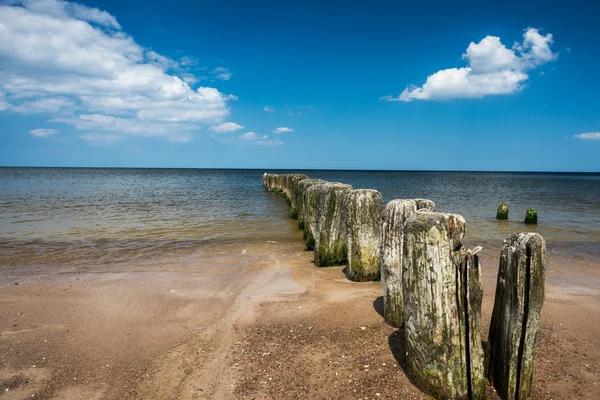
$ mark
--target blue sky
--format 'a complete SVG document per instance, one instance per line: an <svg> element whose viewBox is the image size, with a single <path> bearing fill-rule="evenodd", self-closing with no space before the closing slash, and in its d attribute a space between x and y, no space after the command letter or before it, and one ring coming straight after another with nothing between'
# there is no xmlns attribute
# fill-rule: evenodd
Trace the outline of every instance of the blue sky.
<svg viewBox="0 0 600 400"><path fill-rule="evenodd" d="M221 1L217 2L139 1L89 1L74 3L55 0L0 1L0 166L90 166L378 169L574 171L600 171L600 79L596 69L600 60L598 16L600 7L588 1L523 2L397 2Z"/></svg>

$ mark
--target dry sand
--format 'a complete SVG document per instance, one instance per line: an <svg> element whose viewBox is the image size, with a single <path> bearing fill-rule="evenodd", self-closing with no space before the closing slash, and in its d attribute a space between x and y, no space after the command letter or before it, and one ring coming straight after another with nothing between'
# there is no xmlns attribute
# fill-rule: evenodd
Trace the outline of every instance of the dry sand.
<svg viewBox="0 0 600 400"><path fill-rule="evenodd" d="M218 258L192 257L183 266L175 261L162 261L163 268L139 268L107 273L74 273L27 276L17 274L0 276L0 399L125 399L369 399L428 398L404 375L402 331L386 326L381 317L381 289L379 283L358 284L345 281L341 267L318 269L311 264L311 256L299 241L292 243L267 243L242 246ZM552 258L536 361L533 395L534 399L600 399L600 280L597 263L565 257ZM499 251L483 251L482 261L484 292L482 339L486 340L493 300ZM492 399L494 390L487 388Z"/></svg>

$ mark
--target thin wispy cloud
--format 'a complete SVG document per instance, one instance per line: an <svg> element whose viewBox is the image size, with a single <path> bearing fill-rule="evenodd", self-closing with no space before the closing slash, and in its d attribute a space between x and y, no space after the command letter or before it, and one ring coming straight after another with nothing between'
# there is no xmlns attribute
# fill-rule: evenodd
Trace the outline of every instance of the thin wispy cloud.
<svg viewBox="0 0 600 400"><path fill-rule="evenodd" d="M105 11L69 2L56 0L26 1L0 4L0 58L2 62L0 73L0 110L24 114L45 114L53 121L71 125L77 130L93 133L94 140L101 135L163 136L173 141L188 140L205 125L218 125L230 114L228 103L238 97L222 93L216 88L201 86L194 89L190 86L198 81L194 71L197 60L188 56L176 61L138 44L124 32L115 17Z"/></svg>
<svg viewBox="0 0 600 400"><path fill-rule="evenodd" d="M278 139L271 139L266 135L262 135L252 131L248 131L239 135L230 137L214 136L212 137L225 144L234 145L241 145L264 146L280 146L284 144L284 142Z"/></svg>
<svg viewBox="0 0 600 400"><path fill-rule="evenodd" d="M275 111L274 107L270 106L264 106L264 111L269 112L273 112Z"/></svg>
<svg viewBox="0 0 600 400"><path fill-rule="evenodd" d="M234 132L243 129L244 127L234 122L227 122L212 126L208 129L210 130L219 133Z"/></svg>
<svg viewBox="0 0 600 400"><path fill-rule="evenodd" d="M463 56L467 63L466 67L441 70L429 76L424 85L419 87L412 85L407 88L397 97L385 96L380 99L390 101L437 100L446 100L460 98L479 98L489 95L506 95L516 93L523 89L525 82L530 78L526 72L556 59L558 55L552 51L553 37L550 33L543 35L536 28L528 28L524 33L522 43L516 43L509 49L501 41L499 37L493 36L487 36L478 43L471 42Z"/></svg>
<svg viewBox="0 0 600 400"><path fill-rule="evenodd" d="M294 132L294 129L287 127L278 127L272 131L272 133L277 134L281 134L285 133Z"/></svg>
<svg viewBox="0 0 600 400"><path fill-rule="evenodd" d="M231 78L232 74L228 68L222 67L218 67L213 70L213 74L216 74L216 79L223 80L228 80Z"/></svg>
<svg viewBox="0 0 600 400"><path fill-rule="evenodd" d="M56 135L59 131L56 129L39 128L39 129L30 130L29 132L32 136L40 138Z"/></svg>
<svg viewBox="0 0 600 400"><path fill-rule="evenodd" d="M600 140L600 132L586 132L588 133L577 134L573 136L578 139L589 140Z"/></svg>

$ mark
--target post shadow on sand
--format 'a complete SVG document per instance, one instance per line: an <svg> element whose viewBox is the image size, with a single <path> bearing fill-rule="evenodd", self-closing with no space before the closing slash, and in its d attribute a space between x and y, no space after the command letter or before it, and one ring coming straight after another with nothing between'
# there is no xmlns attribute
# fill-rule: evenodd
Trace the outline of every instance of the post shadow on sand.
<svg viewBox="0 0 600 400"><path fill-rule="evenodd" d="M384 316L384 307L383 296L380 296L374 300L373 305L374 310L383 318Z"/></svg>
<svg viewBox="0 0 600 400"><path fill-rule="evenodd" d="M400 328L391 334L388 339L389 347L397 363L402 369L405 375L414 386L423 393L433 395L420 385L418 381L414 379L409 373L406 366L406 346L405 329L403 324ZM486 381L486 395L489 398L498 398L493 395L494 391L490 390L490 386ZM379 298L374 301L374 306L378 313L379 311L376 304L380 298ZM487 346L487 341L482 341L484 351Z"/></svg>
<svg viewBox="0 0 600 400"><path fill-rule="evenodd" d="M406 344L405 329L404 324L389 336L388 341L389 347L397 363L402 369L405 375L414 386L423 393L433 395L420 385L418 381L414 379L409 373L406 366ZM375 311L383 317L383 295L374 300L373 305ZM485 353L488 344L487 341L482 340L482 345ZM491 393L486 383L486 388L487 394Z"/></svg>

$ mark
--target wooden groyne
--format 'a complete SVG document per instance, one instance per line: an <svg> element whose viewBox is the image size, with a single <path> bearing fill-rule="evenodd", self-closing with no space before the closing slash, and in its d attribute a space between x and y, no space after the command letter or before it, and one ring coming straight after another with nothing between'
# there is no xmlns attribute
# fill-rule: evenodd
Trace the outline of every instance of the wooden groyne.
<svg viewBox="0 0 600 400"><path fill-rule="evenodd" d="M354 189L349 185L310 178L302 174L266 174L262 175L265 190L278 193L287 200L292 218L297 218L299 228L303 230L307 250L313 251L315 266L345 265L346 278L355 282L381 280L384 306L383 315L386 322L393 327L404 327L406 343L406 372L420 389L437 399L483 399L485 395L485 378L489 380L503 400L523 400L530 397L535 351L545 290L545 242L540 235L532 233L515 233L507 238L502 249L496 294L487 348L484 355L480 331L483 292L477 253L481 248L468 249L461 243L466 231L466 220L460 215L435 212L436 204L429 199L395 199L386 204L377 190ZM507 206L498 210L499 220L509 213Z"/></svg>

